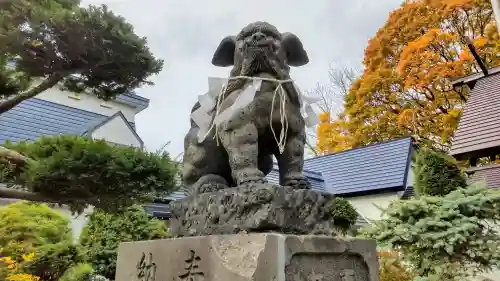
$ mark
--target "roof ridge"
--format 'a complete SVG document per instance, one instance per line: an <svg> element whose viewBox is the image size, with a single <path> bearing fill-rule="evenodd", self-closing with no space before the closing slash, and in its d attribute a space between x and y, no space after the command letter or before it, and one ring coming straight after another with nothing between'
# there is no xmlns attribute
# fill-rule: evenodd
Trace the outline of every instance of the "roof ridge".
<svg viewBox="0 0 500 281"><path fill-rule="evenodd" d="M39 101L40 101L52 104L57 106L61 108L71 108L75 110L96 115L99 115L104 117L108 117L109 116L105 115L95 112L79 108L68 105L47 100L38 98L35 97L24 101L23 102L29 101L33 101L39 104L40 104Z"/></svg>
<svg viewBox="0 0 500 281"><path fill-rule="evenodd" d="M407 137L402 137L394 139L376 143L368 144L370 145L361 146L341 151L318 156L304 160L305 162L325 157L330 156L337 155L345 153L352 151L359 150L372 147L377 146L383 145L400 141L407 139L411 142L413 141L413 137L411 136L405 136Z"/></svg>

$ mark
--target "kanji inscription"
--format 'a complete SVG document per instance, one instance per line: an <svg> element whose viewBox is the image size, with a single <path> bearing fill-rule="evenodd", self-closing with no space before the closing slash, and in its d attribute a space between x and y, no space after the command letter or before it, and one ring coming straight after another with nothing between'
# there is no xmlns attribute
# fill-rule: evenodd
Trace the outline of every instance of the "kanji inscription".
<svg viewBox="0 0 500 281"><path fill-rule="evenodd" d="M147 255L143 252L141 258L137 264L137 281L155 281L156 275L156 271L157 267L156 263L155 262L154 264L152 252Z"/></svg>
<svg viewBox="0 0 500 281"><path fill-rule="evenodd" d="M201 270L199 266L200 264L201 258L197 255L195 251L191 250L188 259L185 260L185 263L184 272L178 276L180 281L203 281L205 277L205 275Z"/></svg>

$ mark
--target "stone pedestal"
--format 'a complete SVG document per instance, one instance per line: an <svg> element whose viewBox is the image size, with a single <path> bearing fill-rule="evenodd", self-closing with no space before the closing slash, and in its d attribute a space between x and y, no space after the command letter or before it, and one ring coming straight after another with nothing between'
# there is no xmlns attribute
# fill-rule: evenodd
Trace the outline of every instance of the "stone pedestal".
<svg viewBox="0 0 500 281"><path fill-rule="evenodd" d="M175 237L209 235L218 235L259 232L276 232L288 234L311 234L332 235L336 234L334 223L329 206L334 195L311 190L297 189L264 183L248 185L190 196L178 201L171 203L170 208L172 215L170 219L170 233Z"/></svg>
<svg viewBox="0 0 500 281"><path fill-rule="evenodd" d="M302 236L267 233L251 234L187 237L162 240L122 243L119 248L118 255L116 281L244 281L378 281L378 266L375 241L366 240L344 240L327 236L320 236L308 235Z"/></svg>

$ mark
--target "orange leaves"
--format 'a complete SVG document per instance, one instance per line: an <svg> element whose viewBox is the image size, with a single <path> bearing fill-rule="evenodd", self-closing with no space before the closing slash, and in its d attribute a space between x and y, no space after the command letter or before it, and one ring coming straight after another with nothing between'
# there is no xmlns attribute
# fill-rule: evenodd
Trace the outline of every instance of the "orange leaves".
<svg viewBox="0 0 500 281"><path fill-rule="evenodd" d="M474 59L466 46L464 38L469 37L488 67L500 65L500 38L492 14L491 2L487 0L407 0L397 9L390 14L387 21L369 41L363 62L365 70L362 76L354 83L345 97L343 117L336 120L330 120L331 116L325 115L318 127L318 147L323 154L412 134L420 141L446 148L449 144L456 128L465 102L465 97L453 89L451 82L455 79L477 70Z"/></svg>
<svg viewBox="0 0 500 281"><path fill-rule="evenodd" d="M411 123L415 121L415 113L413 109L406 109L402 111L398 118L398 124L400 127L404 127Z"/></svg>
<svg viewBox="0 0 500 281"><path fill-rule="evenodd" d="M488 42L488 39L484 37L480 36L481 37L476 38L473 43L476 47L481 48L485 46Z"/></svg>
<svg viewBox="0 0 500 281"><path fill-rule="evenodd" d="M462 61L473 61L474 59L470 51L471 50L465 49L461 51L459 58Z"/></svg>
<svg viewBox="0 0 500 281"><path fill-rule="evenodd" d="M443 11L443 15L450 15L448 14L453 13L457 10L462 9L468 9L472 6L474 1L468 0L444 0L446 1L440 0L434 0L436 7L438 4Z"/></svg>
<svg viewBox="0 0 500 281"><path fill-rule="evenodd" d="M344 109L345 118L323 123L317 132L324 138L317 142L323 151L333 152L346 147L354 147L406 135L412 135L432 143L449 145L460 116L464 103L464 97L454 90L451 83L455 78L469 74L476 69L474 60L465 44L465 36L470 37L479 53L489 67L500 64L500 40L492 14L491 3L487 0L408 0L390 14L387 21L369 41L363 62L365 69L364 73L352 86L345 98Z"/></svg>
<svg viewBox="0 0 500 281"><path fill-rule="evenodd" d="M397 68L398 72L403 73L408 66L412 67L412 62L421 58L422 57L432 57L432 54L424 55L429 52L429 46L437 41L443 41L453 39L451 35L442 33L439 29L433 28L428 31L422 36L413 41L409 42L404 48L400 55L400 59ZM425 61L423 62L417 62L420 63L426 63ZM436 57L433 58L436 59Z"/></svg>
<svg viewBox="0 0 500 281"><path fill-rule="evenodd" d="M447 32L443 32L439 29L433 28L414 41L408 43L401 53L399 63L397 67L397 71L406 78L404 83L405 89L418 88L435 88L433 82L441 82L438 78L447 77L457 77L464 74L463 68L458 64L454 63L460 58L457 52L458 46L457 35Z"/></svg>
<svg viewBox="0 0 500 281"><path fill-rule="evenodd" d="M448 7L453 8L459 7L463 7L471 3L471 1L469 0L449 0L445 1L440 1L446 3Z"/></svg>
<svg viewBox="0 0 500 281"><path fill-rule="evenodd" d="M413 1L402 4L400 8L391 12L385 25L377 32L376 36L369 41L365 53L365 58L363 62L366 68L371 71L375 71L379 67L394 67L398 62L397 57L399 56L400 48L408 42L418 38L423 30L436 26L436 20L431 16L424 16L435 14L430 11L431 7L424 4L420 1Z"/></svg>

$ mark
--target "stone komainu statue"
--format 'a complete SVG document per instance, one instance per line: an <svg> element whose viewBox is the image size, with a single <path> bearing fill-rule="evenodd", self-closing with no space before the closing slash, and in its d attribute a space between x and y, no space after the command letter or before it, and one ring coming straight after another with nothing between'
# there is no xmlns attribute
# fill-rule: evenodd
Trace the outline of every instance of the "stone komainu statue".
<svg viewBox="0 0 500 281"><path fill-rule="evenodd" d="M278 83L263 79L253 100L246 106L236 112L224 123L211 130L201 143L198 139L199 126L191 118L191 127L184 140L185 151L183 161L183 181L192 192L202 193L239 185L266 182L265 177L273 168L273 154L276 158L279 165L280 185L301 189L310 189L310 184L303 174L304 145L306 140L305 123L300 110L301 102L298 91L292 83L282 83L285 94L284 103L273 101L280 99L274 95ZM245 78L231 79L239 76L269 78L280 80L289 80L290 66L303 66L309 62L308 56L299 38L291 33L281 33L271 24L264 22L256 22L244 27L237 36L228 36L221 41L212 59L212 64L219 67L233 66L229 81L224 90L219 113L229 108L245 87L253 83L252 79ZM284 128L284 149L280 150L274 132L281 132ZM201 107L199 102L193 107L192 113ZM282 105L284 105L284 113L280 111Z"/></svg>

